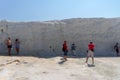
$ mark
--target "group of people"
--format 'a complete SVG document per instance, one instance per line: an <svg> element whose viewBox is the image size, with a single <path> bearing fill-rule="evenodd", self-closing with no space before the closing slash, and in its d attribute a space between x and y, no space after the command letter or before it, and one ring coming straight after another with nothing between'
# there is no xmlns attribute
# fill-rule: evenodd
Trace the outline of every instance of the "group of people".
<svg viewBox="0 0 120 80"><path fill-rule="evenodd" d="M88 45L87 55L86 60L86 64L88 61L89 57L93 58L92 59L92 64L94 64L94 52L95 46L93 42L90 42ZM67 60L67 56L68 50L67 41L64 41L62 49L64 53L64 57L63 57L66 62ZM118 42L117 42L114 47L115 52L116 50L116 55L119 56L119 51L120 47ZM74 56L76 55L76 47L74 43L71 45L71 51Z"/></svg>
<svg viewBox="0 0 120 80"><path fill-rule="evenodd" d="M11 50L13 43L12 45L12 41L10 37L8 37L7 41L6 39L6 43L8 50L8 55L11 56ZM15 43L14 41L15 47L17 54L19 54L19 50L20 44L19 39L15 39Z"/></svg>
<svg viewBox="0 0 120 80"><path fill-rule="evenodd" d="M95 46L93 42L90 42L88 45L87 55L86 60L86 64L88 61L89 57L93 58L92 59L92 64L94 64L94 50ZM67 61L67 57L68 51L67 41L64 41L62 49L63 53L64 51L64 55L63 59L66 61ZM8 55L11 56L11 55L12 41L10 37L8 37L7 41L6 39L6 43L8 50ZM19 54L20 43L19 39L15 39L14 45L15 44L16 53ZM71 45L71 51L74 56L76 56L76 47L74 43ZM119 56L119 47L120 49L118 42L117 42L114 47L114 48L116 52L117 56Z"/></svg>
<svg viewBox="0 0 120 80"><path fill-rule="evenodd" d="M94 64L94 50L95 46L93 42L90 42L88 45L87 55L86 62L87 64L88 62L89 57L93 58L92 59L92 64ZM64 57L63 57L66 62L67 60L67 56L68 50L67 41L64 41L62 49L64 53ZM76 47L74 43L73 43L71 47L71 51L75 57L76 53L76 51L75 53Z"/></svg>

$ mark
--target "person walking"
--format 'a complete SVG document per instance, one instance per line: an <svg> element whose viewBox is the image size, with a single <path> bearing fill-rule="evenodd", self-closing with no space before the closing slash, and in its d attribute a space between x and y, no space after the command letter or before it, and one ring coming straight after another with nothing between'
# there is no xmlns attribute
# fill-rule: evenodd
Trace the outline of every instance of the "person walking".
<svg viewBox="0 0 120 80"><path fill-rule="evenodd" d="M94 46L93 42L90 42L88 45L88 50L87 54L86 63L88 62L89 57L93 58L92 59L92 65L94 65L94 50L95 44Z"/></svg>
<svg viewBox="0 0 120 80"><path fill-rule="evenodd" d="M67 56L68 50L67 41L64 41L62 49L64 53L64 60L67 61Z"/></svg>

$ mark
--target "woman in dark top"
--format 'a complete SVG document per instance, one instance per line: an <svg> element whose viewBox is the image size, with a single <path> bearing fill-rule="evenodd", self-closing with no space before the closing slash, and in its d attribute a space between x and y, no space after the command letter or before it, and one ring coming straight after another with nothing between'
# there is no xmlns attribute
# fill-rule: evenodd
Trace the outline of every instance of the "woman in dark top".
<svg viewBox="0 0 120 80"><path fill-rule="evenodd" d="M118 42L117 42L114 47L114 48L116 52L117 56L119 56L119 46Z"/></svg>

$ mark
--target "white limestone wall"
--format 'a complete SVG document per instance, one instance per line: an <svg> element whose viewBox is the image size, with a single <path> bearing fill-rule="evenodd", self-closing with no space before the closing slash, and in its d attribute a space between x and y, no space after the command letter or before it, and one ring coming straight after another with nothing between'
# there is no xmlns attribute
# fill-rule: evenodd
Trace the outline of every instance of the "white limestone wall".
<svg viewBox="0 0 120 80"><path fill-rule="evenodd" d="M70 50L70 46L73 42L76 44L77 48L77 54L80 55L84 55L84 53L86 53L87 48L87 44L91 41L93 41L95 44L96 45L95 52L96 55L113 55L113 47L116 42L120 42L120 19L114 19L92 18L90 19L69 19L58 21L37 22L2 22L1 20L0 24L0 28L3 29L3 32L0 32L0 53L7 53L7 49L5 43L5 39L6 41L7 37L11 37L13 44L13 46L12 53L15 54L14 45L14 41L17 37L20 41L20 54L25 55L48 55L62 54L62 45L64 40L68 41L69 50ZM70 51L69 52L70 54Z"/></svg>

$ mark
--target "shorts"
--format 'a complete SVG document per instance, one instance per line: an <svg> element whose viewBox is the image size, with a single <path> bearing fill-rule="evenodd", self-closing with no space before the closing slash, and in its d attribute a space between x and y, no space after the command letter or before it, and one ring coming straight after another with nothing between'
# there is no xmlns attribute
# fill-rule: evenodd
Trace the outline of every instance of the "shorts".
<svg viewBox="0 0 120 80"><path fill-rule="evenodd" d="M67 56L67 52L69 51L64 51L64 56Z"/></svg>
<svg viewBox="0 0 120 80"><path fill-rule="evenodd" d="M87 56L88 57L94 57L94 52L90 50L89 49Z"/></svg>
<svg viewBox="0 0 120 80"><path fill-rule="evenodd" d="M18 45L15 46L18 50L20 46Z"/></svg>
<svg viewBox="0 0 120 80"><path fill-rule="evenodd" d="M9 45L6 47L11 48L12 48L12 45Z"/></svg>

